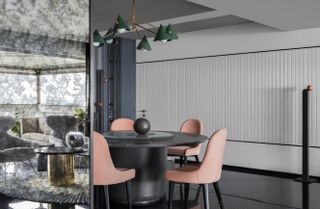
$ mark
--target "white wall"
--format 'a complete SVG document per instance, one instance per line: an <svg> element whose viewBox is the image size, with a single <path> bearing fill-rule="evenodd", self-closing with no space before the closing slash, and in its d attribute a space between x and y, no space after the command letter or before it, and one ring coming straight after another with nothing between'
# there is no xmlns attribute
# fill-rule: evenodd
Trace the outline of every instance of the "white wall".
<svg viewBox="0 0 320 209"><path fill-rule="evenodd" d="M316 88L315 94L317 95L317 85L320 75L317 71L320 65L315 63L319 63L320 53L297 53L293 51L284 51L294 53L295 58L290 60L291 65L287 65L285 69L280 64L264 66L264 71L260 72L261 68L250 67L250 56L258 56L254 54L234 56L249 56L243 59L248 60L242 68L238 68L236 63L230 64L226 67L221 61L222 65L210 66L215 63L210 59L221 59L221 57L161 62L143 63L137 65L137 109L147 109L154 128L159 129L176 130L183 119L189 116L200 116L211 127L207 129L207 136L215 129L224 126L229 127L232 139L244 141L255 141L297 144L301 144L300 117L301 106L300 89L312 81ZM320 29L313 29L289 32L281 32L259 25L252 23L182 34L179 40L165 44L152 43L153 51L147 53L137 52L137 62L146 62L160 60L207 56L245 52L259 51L320 45ZM228 142L227 150L224 164L297 173L301 173L301 149L297 147L259 144L238 142ZM275 87L274 96L268 98L274 102L258 103L251 102L247 103L259 108L252 109L252 111L256 111L257 121L253 124L249 117L243 117L235 112L236 106L225 103L228 107L223 110L224 102L237 102L230 97L225 97L214 90L215 84L206 89L204 85L212 81L221 83L223 88L228 86L227 82L237 82L237 78L242 75L244 83L248 81L254 81L255 76L259 76L259 72L263 74L259 77L270 77L263 82L270 87ZM283 101L281 92L289 88L294 89L294 95L291 99L295 106L288 112L287 107L275 108L280 112L271 114L280 114L287 110L287 116L281 118L281 125L277 117L267 117L260 112L270 109L270 105ZM320 176L320 166L316 163L320 157L320 149L311 149L311 173ZM250 131L250 127L255 128L256 124L276 124L270 127L267 132L258 132ZM316 133L317 123L313 123L312 145L320 145ZM284 55L278 52L265 52L257 54L262 56L272 53L276 60L287 56L292 57L292 55ZM294 124L290 130L281 131L277 125L286 126L286 122L292 125L292 118ZM189 96L196 96L196 99L207 101L206 105L201 103L197 105ZM258 95L260 90L257 85L247 85L252 90L256 90ZM202 97L198 95L199 85L201 90L208 91ZM191 87L181 95L181 87L187 86ZM234 94L234 88L238 88L238 85L229 85L234 87L226 93ZM215 97L226 101L218 103L211 99ZM234 125L249 124L246 128L239 128ZM317 100L313 99L313 111L315 111ZM210 104L218 105L210 111ZM185 102L185 106L181 108L181 99ZM319 117L312 118L313 122L317 122ZM319 50L319 48L303 49L304 50ZM273 74L268 76L268 67ZM225 119L225 113L229 117L229 121ZM300 55L299 64L295 61ZM232 59L231 55L223 59ZM296 79L287 79L293 75ZM190 76L194 78L194 82L190 81ZM251 108L245 109L251 114ZM219 122L212 120L219 117ZM236 116L233 123L232 114ZM229 71L224 73L218 69ZM243 92L242 96L249 97ZM182 85L175 85L178 81ZM222 113L218 114L220 108ZM298 64L293 66L292 63Z"/></svg>

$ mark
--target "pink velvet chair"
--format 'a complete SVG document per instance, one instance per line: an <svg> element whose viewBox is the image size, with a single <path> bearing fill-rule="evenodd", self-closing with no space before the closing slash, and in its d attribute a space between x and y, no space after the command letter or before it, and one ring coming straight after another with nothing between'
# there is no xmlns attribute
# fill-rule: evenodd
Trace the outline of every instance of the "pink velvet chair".
<svg viewBox="0 0 320 209"><path fill-rule="evenodd" d="M112 122L110 130L113 131L133 131L134 129L133 127L134 121L128 118L121 118L117 119Z"/></svg>
<svg viewBox="0 0 320 209"><path fill-rule="evenodd" d="M128 209L132 209L131 199L130 184L130 180L135 177L135 169L130 169L116 168L113 163L110 153L108 144L105 138L100 134L96 132L93 132L93 185L103 185L105 190L106 204L107 209L110 209L109 203L108 186L109 185L117 184L126 182L126 188L128 203Z"/></svg>
<svg viewBox="0 0 320 209"><path fill-rule="evenodd" d="M171 156L179 156L180 158L180 166L182 166L182 163L187 164L188 157L194 156L197 162L199 162L198 154L199 155L201 151L201 144L197 144L193 146L177 146L169 147L168 150L168 155ZM199 134L199 135L203 134L203 124L200 120L196 119L189 119L185 121L184 121L181 126L180 128L180 132L195 134Z"/></svg>
<svg viewBox="0 0 320 209"><path fill-rule="evenodd" d="M169 170L165 172L166 179L169 181L169 209L172 209L172 201L174 189L174 185L176 182L185 184L185 208L187 208L188 199L189 193L189 188L190 184L198 184L202 185L203 189L203 193L205 205L205 209L209 209L209 196L208 187L210 183L213 183L219 202L221 209L224 208L219 186L218 182L220 179L222 171L223 159L227 136L227 129L221 129L214 133L208 143L205 155L203 161L200 165L192 166L184 166L173 170Z"/></svg>

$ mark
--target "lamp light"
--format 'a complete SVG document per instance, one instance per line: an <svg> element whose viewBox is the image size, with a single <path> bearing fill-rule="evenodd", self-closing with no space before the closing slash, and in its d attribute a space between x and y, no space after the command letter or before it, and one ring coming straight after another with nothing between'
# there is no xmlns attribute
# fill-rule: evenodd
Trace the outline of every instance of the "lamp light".
<svg viewBox="0 0 320 209"><path fill-rule="evenodd" d="M116 21L116 22L114 26L114 30L118 33L124 33L126 31L130 31L130 27L129 26L119 14Z"/></svg>
<svg viewBox="0 0 320 209"><path fill-rule="evenodd" d="M105 42L104 41L104 40L100 34L96 29L93 33L93 46L98 47L99 47L103 46Z"/></svg>
<svg viewBox="0 0 320 209"><path fill-rule="evenodd" d="M112 44L114 41L116 35L115 34L113 28L110 28L106 34L104 36L104 41L108 44Z"/></svg>
<svg viewBox="0 0 320 209"><path fill-rule="evenodd" d="M166 28L161 24L159 27L154 39L154 41L160 41L164 43L168 41L169 37L169 36L166 31Z"/></svg>
<svg viewBox="0 0 320 209"><path fill-rule="evenodd" d="M138 50L147 51L151 51L151 47L146 37L147 36L143 36L142 40L140 42L137 47Z"/></svg>
<svg viewBox="0 0 320 209"><path fill-rule="evenodd" d="M166 28L166 32L168 36L169 36L168 41L170 41L178 39L178 38L177 34L175 30L171 24L169 24Z"/></svg>

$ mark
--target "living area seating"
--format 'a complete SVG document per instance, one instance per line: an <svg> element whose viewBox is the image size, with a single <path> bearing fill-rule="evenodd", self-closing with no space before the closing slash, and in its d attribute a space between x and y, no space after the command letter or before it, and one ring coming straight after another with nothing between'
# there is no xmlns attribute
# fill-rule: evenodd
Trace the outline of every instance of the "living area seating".
<svg viewBox="0 0 320 209"><path fill-rule="evenodd" d="M28 161L32 167L34 167L33 166L30 160L35 157L35 155L34 148L38 147L38 144L30 141L24 140L20 138L10 135L6 132L10 129L15 125L15 119L11 117L4 116L0 116L0 163L4 163L13 162L13 163L18 162Z"/></svg>
<svg viewBox="0 0 320 209"><path fill-rule="evenodd" d="M65 136L66 136L68 132L72 131L76 131L76 120L74 116L64 115L52 115L46 117L46 123L48 126L52 131L50 135L50 139L49 139L51 143L55 144L55 146L66 146Z"/></svg>
<svg viewBox="0 0 320 209"><path fill-rule="evenodd" d="M209 189L208 191L209 184L213 183L218 199L221 209L224 209L223 203L218 182L221 176L224 152L227 138L227 129L220 129L212 135L209 141L203 161L200 165L195 165L193 166L189 165L166 171L165 176L169 183L169 201L168 208L172 209L172 203L174 190L174 186L176 182L185 184L185 209L189 208L188 207L188 203L189 189L190 184L198 184L202 185L203 189L203 193L205 206L205 209L209 209Z"/></svg>
<svg viewBox="0 0 320 209"><path fill-rule="evenodd" d="M135 177L135 169L116 168L113 163L109 149L108 143L102 135L96 132L93 132L93 185L103 185L105 191L106 209L110 209L109 201L108 186L109 185L117 184L125 182L126 184L126 188L128 205L128 209L132 209L131 199L131 195L130 180Z"/></svg>
<svg viewBox="0 0 320 209"><path fill-rule="evenodd" d="M182 166L182 164L187 164L188 157L194 156L197 162L199 162L198 154L199 155L201 151L201 144L197 144L193 146L177 146L169 147L168 150L168 155L171 156L179 156L180 158L180 166ZM185 121L184 121L181 126L180 128L180 132L200 135L203 134L203 122L197 119L189 119Z"/></svg>
<svg viewBox="0 0 320 209"><path fill-rule="evenodd" d="M23 117L21 120L21 138L33 141L34 142L41 144L49 144L50 138L51 129L46 125L45 118L43 117Z"/></svg>

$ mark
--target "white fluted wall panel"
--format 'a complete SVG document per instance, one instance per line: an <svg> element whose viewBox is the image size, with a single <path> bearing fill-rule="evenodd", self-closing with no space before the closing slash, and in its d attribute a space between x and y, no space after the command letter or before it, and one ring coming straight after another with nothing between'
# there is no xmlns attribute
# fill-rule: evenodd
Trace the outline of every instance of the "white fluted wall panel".
<svg viewBox="0 0 320 209"><path fill-rule="evenodd" d="M311 99L311 145L320 146L320 131L316 130L320 122L320 86L316 85L320 82L320 47L310 48L253 53L192 59L144 63L137 64L137 110L146 109L153 129L164 130L178 130L180 124L186 119L192 117L200 118L205 123L205 134L210 135L216 130L222 127L228 128L229 132L228 138L237 140L270 143L301 145L301 116L302 102L301 92L309 83L314 86Z"/></svg>

